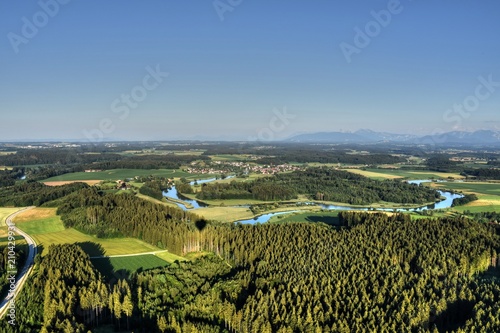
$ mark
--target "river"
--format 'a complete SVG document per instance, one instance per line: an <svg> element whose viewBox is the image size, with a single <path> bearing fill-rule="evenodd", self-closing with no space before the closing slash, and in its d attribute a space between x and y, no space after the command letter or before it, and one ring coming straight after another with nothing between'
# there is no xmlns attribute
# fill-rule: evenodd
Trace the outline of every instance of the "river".
<svg viewBox="0 0 500 333"><path fill-rule="evenodd" d="M464 195L438 190L439 194L446 199L430 205L426 205L414 208L377 208L378 211L393 211L395 210L400 212L419 211L430 209L442 209L451 207L452 203L454 199L463 197ZM187 198L178 193L174 185L171 189L163 192L164 197L168 197L188 203L194 208L188 208L190 209L195 209L209 206L201 202ZM259 215L251 219L240 220L235 222L245 224L266 223L272 216L292 213L298 211L294 210L295 211L276 212ZM308 202L309 205L317 205L326 210L358 210L362 211L375 210L371 207L366 207L343 205L330 205L312 202ZM412 180L407 183L420 185L421 183L430 182L433 180ZM198 184L210 182L216 180L216 178L209 178L211 179L199 180L197 182ZM181 203L175 203L184 210L188 210L186 206ZM195 181L193 181L189 184L194 185ZM234 206L238 208L243 206Z"/></svg>

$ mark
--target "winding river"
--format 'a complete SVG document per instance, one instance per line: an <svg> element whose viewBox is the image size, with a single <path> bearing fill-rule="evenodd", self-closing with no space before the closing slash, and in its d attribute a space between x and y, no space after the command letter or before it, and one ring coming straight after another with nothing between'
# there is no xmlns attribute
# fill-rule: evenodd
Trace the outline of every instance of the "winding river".
<svg viewBox="0 0 500 333"><path fill-rule="evenodd" d="M421 211L431 209L442 209L451 207L452 203L454 199L463 197L463 195L445 191L438 190L438 193L445 199L430 205L428 205L412 208L377 208L378 211L401 211L399 212ZM170 190L162 192L164 196L170 198L180 201L192 206L192 208L187 208L187 206L179 202L175 202L178 206L184 210L189 210L209 206L206 204L199 201L190 199L178 193L174 185ZM266 223L273 216L278 215L289 214L298 211L293 209L292 211L276 212L263 214L250 219L235 221L244 224ZM304 204L321 206L321 208L329 210L357 210L364 211L373 210L373 207L366 207L343 205L334 205L320 204L313 202L308 202ZM432 182L432 180L412 180L407 183L420 185L421 183ZM216 178L209 178L211 179L199 180L197 182L198 184L210 182L216 180ZM194 185L196 181L193 181L189 184ZM233 206L236 207L243 207L241 206Z"/></svg>

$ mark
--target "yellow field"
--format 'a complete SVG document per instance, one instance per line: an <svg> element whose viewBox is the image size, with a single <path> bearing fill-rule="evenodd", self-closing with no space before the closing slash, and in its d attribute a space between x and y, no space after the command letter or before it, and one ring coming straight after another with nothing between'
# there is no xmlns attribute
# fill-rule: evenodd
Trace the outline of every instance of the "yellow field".
<svg viewBox="0 0 500 333"><path fill-rule="evenodd" d="M27 221L43 219L52 217L56 216L56 214L57 208L42 208L36 207L38 208L33 208L19 214L14 218L14 222L17 224L22 223Z"/></svg>
<svg viewBox="0 0 500 333"><path fill-rule="evenodd" d="M225 222L231 222L239 220L248 219L252 218L253 214L249 208L241 207L206 207L193 210L192 212L203 217L208 220L215 220Z"/></svg>
<svg viewBox="0 0 500 333"><path fill-rule="evenodd" d="M402 178L402 176L388 174L380 173L369 171L358 169L343 169L341 170L346 171L357 174L367 177L374 178L378 178L391 179Z"/></svg>
<svg viewBox="0 0 500 333"><path fill-rule="evenodd" d="M421 171L423 172L417 171L408 171L408 173L415 174L417 175L422 174L426 175L430 173L439 177L445 178L452 177L456 179L461 179L465 178L465 177L457 173L449 173L433 171Z"/></svg>
<svg viewBox="0 0 500 333"><path fill-rule="evenodd" d="M11 170L14 168L7 166L0 166L0 170Z"/></svg>

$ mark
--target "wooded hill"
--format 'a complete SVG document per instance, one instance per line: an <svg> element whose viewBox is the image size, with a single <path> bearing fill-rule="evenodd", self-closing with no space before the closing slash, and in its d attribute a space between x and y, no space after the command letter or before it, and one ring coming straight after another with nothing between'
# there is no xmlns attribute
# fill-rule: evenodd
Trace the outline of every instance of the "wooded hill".
<svg viewBox="0 0 500 333"><path fill-rule="evenodd" d="M322 167L320 168L309 168L303 171L296 171L289 173L282 173L269 177L261 178L251 182L240 182L203 184L197 198L203 200L226 199L254 199L267 201L276 200L288 200L296 198L298 194L304 194L312 200L341 202L356 205L366 205L382 201L406 204L422 204L436 201L440 197L438 192L427 187L410 184L400 180L391 180L379 181L345 171L335 170L331 168Z"/></svg>

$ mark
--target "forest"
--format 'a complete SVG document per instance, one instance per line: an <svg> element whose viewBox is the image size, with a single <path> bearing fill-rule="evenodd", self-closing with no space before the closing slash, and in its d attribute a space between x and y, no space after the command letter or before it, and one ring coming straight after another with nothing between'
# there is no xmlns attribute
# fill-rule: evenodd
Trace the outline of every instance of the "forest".
<svg viewBox="0 0 500 333"><path fill-rule="evenodd" d="M124 192L78 183L50 187L38 182L46 177L87 168L189 168L195 160L204 167L222 161L270 164L294 161L373 164L400 163L408 159L394 153L413 151L420 170L465 170L464 163L449 161L452 154L418 153L418 149L405 146L371 147L289 144L174 143L162 145L152 143L147 146L135 144L91 145L75 149L17 149L17 153L0 155L0 165L14 167L0 171L0 207L29 206L56 207L63 225L96 237L95 242L54 245L40 243L33 272L16 299L16 326L0 320L0 332L142 332L146 333L211 332L231 333L242 332L316 333L327 332L500 332L500 216L498 211L480 212L477 207L446 211L430 210L428 215L370 212L337 212L334 225L317 222L273 222L253 225L210 220L191 211L146 200L135 192L162 199L161 191L174 184L180 193L193 194L200 199L243 199L262 200L247 208L256 215L298 198L302 200L343 202L353 205L368 205L379 202L420 205L441 199L437 190L399 180L376 180L330 167L311 167L305 163L302 170L281 173L191 186L188 179L145 176L133 180L141 185ZM96 264L83 249L102 249L99 242L125 237L136 238L176 256L167 266L113 275ZM7 291L8 246L0 246L0 290ZM495 178L494 163L466 172L469 176L489 180ZM26 259L27 247L21 241L15 248L19 266ZM453 205L462 205L485 195L478 193L464 196ZM474 155L494 162L488 151ZM127 149L141 151L140 155L124 153ZM217 209L230 212L232 208L221 205ZM171 151L183 151L176 156Z"/></svg>
<svg viewBox="0 0 500 333"><path fill-rule="evenodd" d="M500 180L500 169L496 168L482 168L480 169L468 169L463 171L463 175L468 176L472 176L478 179L479 180Z"/></svg>
<svg viewBox="0 0 500 333"><path fill-rule="evenodd" d="M28 181L29 182L18 183L14 185L5 187L0 187L0 206L15 206L19 207L26 206L40 206L51 201L61 198L75 191L88 187L88 185L84 183L75 183L54 187L48 186L38 182Z"/></svg>
<svg viewBox="0 0 500 333"><path fill-rule="evenodd" d="M251 182L244 182L231 181L230 183L204 184L196 197L202 200L227 199L254 199L267 201L274 200L288 200L296 198L298 194L304 194L312 200L340 202L357 205L364 205L382 201L406 204L422 204L436 201L439 197L438 192L429 188L408 183L398 180L391 180L379 181L349 172L323 167L319 168L309 168L304 171L295 171L291 173L284 173L255 180Z"/></svg>

